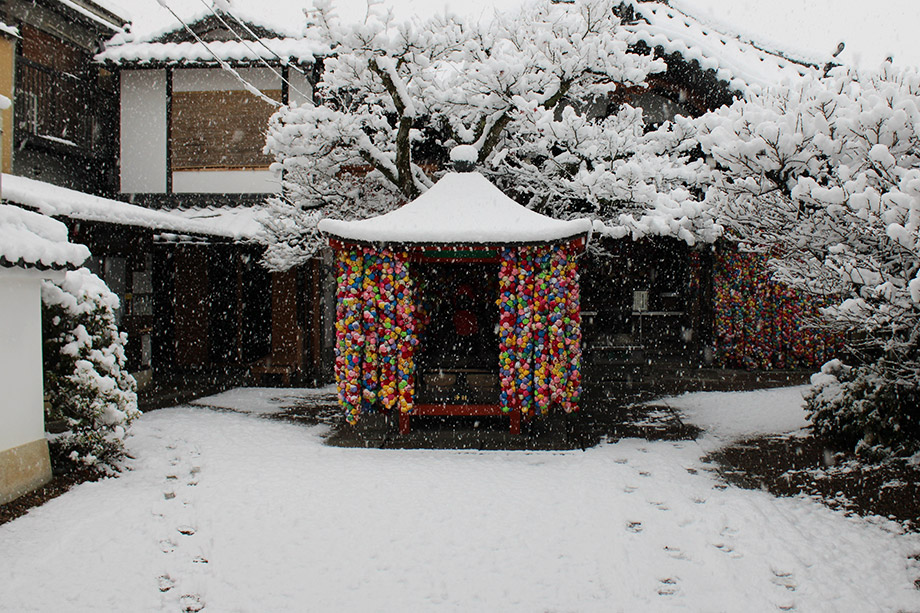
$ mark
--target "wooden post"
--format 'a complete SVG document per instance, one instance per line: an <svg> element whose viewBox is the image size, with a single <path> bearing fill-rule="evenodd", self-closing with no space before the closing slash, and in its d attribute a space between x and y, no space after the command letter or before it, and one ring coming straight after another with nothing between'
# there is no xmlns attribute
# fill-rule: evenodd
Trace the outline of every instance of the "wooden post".
<svg viewBox="0 0 920 613"><path fill-rule="evenodd" d="M519 435L521 432L521 413L520 409L512 409L509 414L510 420L510 433L514 435Z"/></svg>
<svg viewBox="0 0 920 613"><path fill-rule="evenodd" d="M400 412L399 417L399 434L409 434L411 431L411 426L410 417L409 413L404 412Z"/></svg>

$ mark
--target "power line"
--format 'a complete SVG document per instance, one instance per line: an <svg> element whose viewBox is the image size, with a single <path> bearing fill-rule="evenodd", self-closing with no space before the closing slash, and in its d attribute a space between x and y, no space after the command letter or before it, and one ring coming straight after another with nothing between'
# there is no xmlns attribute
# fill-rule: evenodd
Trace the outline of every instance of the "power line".
<svg viewBox="0 0 920 613"><path fill-rule="evenodd" d="M207 0L200 0L211 12L237 39L255 58L263 64L284 83L305 99L310 99L310 97L296 87L270 64L259 54L258 54L249 46L248 42L241 37L219 13L226 12L252 36L254 40L267 50L276 58L281 62L291 66L288 61L284 59L262 41L251 29L248 25L231 11L219 10L212 4L208 4ZM295 66L292 67L306 78L305 73Z"/></svg>

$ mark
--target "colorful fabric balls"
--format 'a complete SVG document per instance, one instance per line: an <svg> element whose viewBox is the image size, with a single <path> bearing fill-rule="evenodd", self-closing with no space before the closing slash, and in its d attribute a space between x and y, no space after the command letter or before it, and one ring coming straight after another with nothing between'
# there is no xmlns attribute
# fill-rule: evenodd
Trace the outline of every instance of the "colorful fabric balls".
<svg viewBox="0 0 920 613"><path fill-rule="evenodd" d="M581 344L579 295L577 271L572 248L565 246L526 246L503 249L499 272L499 359L500 403L504 411L519 410L525 414L532 411L544 415L555 404L568 412L577 410L581 392L580 377Z"/></svg>
<svg viewBox="0 0 920 613"><path fill-rule="evenodd" d="M818 309L825 305L814 296L772 280L767 265L767 256L761 254L726 251L716 255L713 277L714 295L714 330L716 359L720 365L752 369L779 369L812 368L825 362L838 352L841 346L841 338L806 326L807 320L818 316Z"/></svg>
<svg viewBox="0 0 920 613"><path fill-rule="evenodd" d="M499 267L499 352L500 404L503 411L544 414L555 405L568 412L577 410L581 390L580 377L581 343L578 275L575 260L575 246L522 246L502 249ZM414 354L418 345L418 333L429 317L418 298L410 273L409 253L353 247L336 252L337 283L335 369L339 401L350 424L357 421L361 413L379 410L412 413L416 379Z"/></svg>
<svg viewBox="0 0 920 613"><path fill-rule="evenodd" d="M415 335L413 293L406 253L356 248L337 252L337 288L335 370L340 405L344 408L349 423L355 423L361 413L375 411L378 407L387 410L397 408L405 413L412 410L415 377L413 355L417 340Z"/></svg>

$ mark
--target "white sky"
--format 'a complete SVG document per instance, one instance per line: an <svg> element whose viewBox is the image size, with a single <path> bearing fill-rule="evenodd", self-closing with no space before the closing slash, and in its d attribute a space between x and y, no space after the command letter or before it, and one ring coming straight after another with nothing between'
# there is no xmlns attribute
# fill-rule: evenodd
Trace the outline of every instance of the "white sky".
<svg viewBox="0 0 920 613"><path fill-rule="evenodd" d="M810 56L827 57L840 41L846 42L846 49L840 57L843 61L863 65L876 65L892 54L896 63L920 66L920 6L916 0L781 0L671 0L672 5L703 19L722 23L762 44L793 52L800 49ZM494 10L506 10L523 4L526 0L384 0L384 4L392 6L398 17L427 16L446 10L478 17L488 17ZM175 20L159 4L159 0L104 0L107 5L123 7L123 13L134 17L136 34L159 29ZM279 19L290 24L288 17L313 0L229 0L250 14L257 12L268 21ZM346 19L360 19L366 8L366 0L332 0L334 8ZM162 0L181 14L204 11L207 0Z"/></svg>

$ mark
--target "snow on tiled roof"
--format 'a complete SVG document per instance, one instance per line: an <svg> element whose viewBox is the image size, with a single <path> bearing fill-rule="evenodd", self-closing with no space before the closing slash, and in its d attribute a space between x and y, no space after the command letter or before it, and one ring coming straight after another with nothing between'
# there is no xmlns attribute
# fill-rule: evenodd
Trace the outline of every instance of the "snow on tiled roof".
<svg viewBox="0 0 920 613"><path fill-rule="evenodd" d="M587 234L593 226L589 219L559 220L537 213L515 202L478 172L445 174L437 183L416 199L389 213L364 220L345 221L326 218L318 223L318 230L342 238L355 241L435 244L499 244L553 241Z"/></svg>
<svg viewBox="0 0 920 613"><path fill-rule="evenodd" d="M316 56L328 52L328 48L310 39L304 38L271 38L258 41L215 41L204 44L197 42L163 43L153 42L128 43L117 45L108 45L106 49L95 56L96 61L119 64L130 63L144 64L153 63L185 63L216 62L215 56L221 60L233 62L238 61L268 61L280 58L301 63L312 63Z"/></svg>
<svg viewBox="0 0 920 613"><path fill-rule="evenodd" d="M49 217L8 204L0 204L0 267L23 266L44 269L76 268L91 254L85 245L69 243L67 227L62 223Z"/></svg>
<svg viewBox="0 0 920 613"><path fill-rule="evenodd" d="M128 20L118 10L113 7L97 2L91 2L83 3L111 14L105 15L72 0L57 0L58 3L100 25L115 32L122 32L122 25ZM113 21L108 17L113 17L118 21Z"/></svg>
<svg viewBox="0 0 920 613"><path fill-rule="evenodd" d="M627 26L633 33L635 42L644 42L652 48L661 47L665 53L677 53L688 61L697 61L702 69L712 69L719 79L729 84L731 88L740 91L747 91L751 88L775 85L798 78L814 66L819 66L830 60L830 56L823 58L810 57L804 58L793 57L781 49L775 49L735 33L728 26L709 20L705 21L670 5L655 1L647 2L628 0L640 18L639 22Z"/></svg>
<svg viewBox="0 0 920 613"><path fill-rule="evenodd" d="M196 223L203 223L213 228L219 228L224 235L233 236L257 241L264 236L264 227L261 221L266 219L269 214L267 207L259 206L219 207L193 207L181 209L172 209L170 213Z"/></svg>
<svg viewBox="0 0 920 613"><path fill-rule="evenodd" d="M45 215L57 217L67 217L72 219L142 227L164 232L210 236L250 241L255 236L245 233L243 229L213 223L203 220L190 219L169 211L149 209L128 203L92 195L23 177L2 174L2 199L34 209Z"/></svg>
<svg viewBox="0 0 920 613"><path fill-rule="evenodd" d="M18 28L14 27L0 21L0 32L9 36L19 38L20 36Z"/></svg>
<svg viewBox="0 0 920 613"><path fill-rule="evenodd" d="M213 17L215 10L230 11L232 15L252 26L257 26L274 32L281 38L289 37L296 38L303 35L307 22L304 10L308 5L302 0L271 0L269 4L262 0L221 0L217 3L210 0L163 0L165 7L156 0L107 0L111 3L123 5L121 13L128 14L131 22L130 33L113 37L109 44L137 43L154 41L170 33L184 30L184 24L192 24L206 18ZM227 20L237 31L242 27L234 20Z"/></svg>

